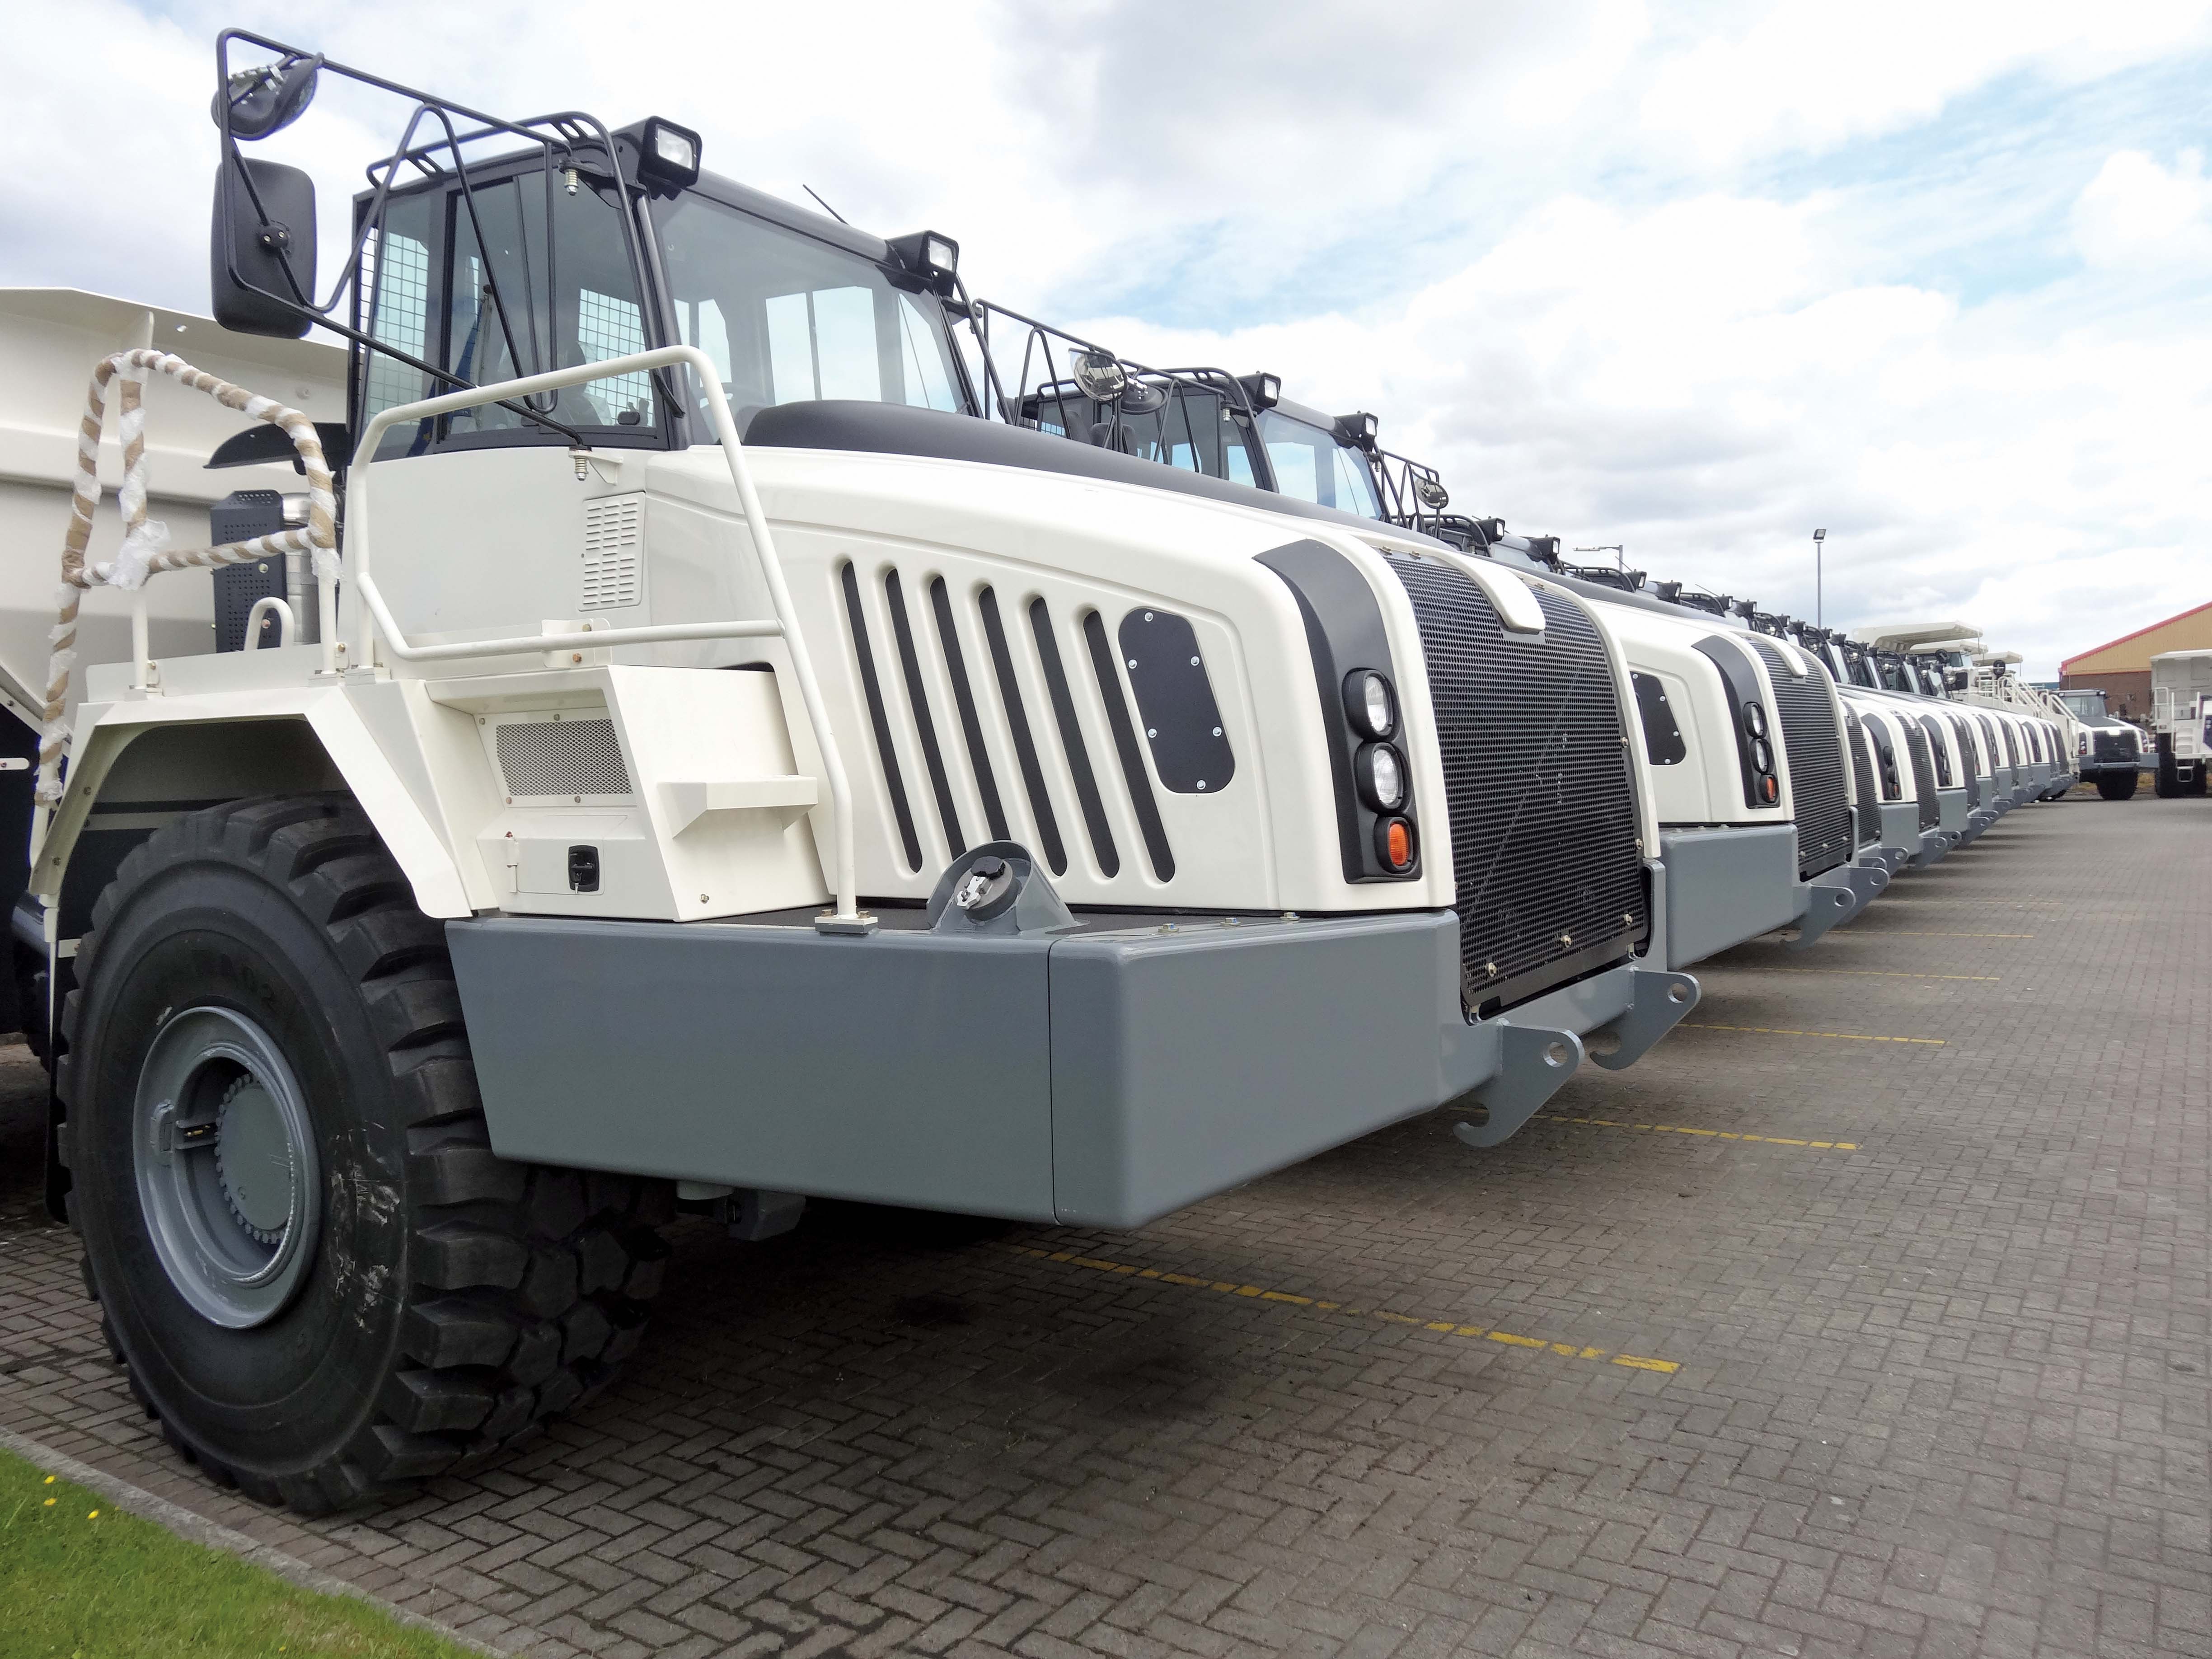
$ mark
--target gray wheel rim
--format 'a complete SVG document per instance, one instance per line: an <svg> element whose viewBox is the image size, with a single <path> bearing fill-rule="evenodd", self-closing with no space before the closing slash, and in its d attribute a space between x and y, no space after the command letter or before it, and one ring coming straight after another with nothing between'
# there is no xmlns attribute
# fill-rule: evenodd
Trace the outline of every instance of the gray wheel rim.
<svg viewBox="0 0 2212 1659"><path fill-rule="evenodd" d="M231 1009L198 1006L167 1017L143 1066L134 1102L133 1135L137 1189L151 1242L173 1286L198 1313L220 1327L247 1329L276 1317L296 1294L313 1261L319 1223L319 1167L312 1127L299 1083L274 1040L255 1023Z"/></svg>

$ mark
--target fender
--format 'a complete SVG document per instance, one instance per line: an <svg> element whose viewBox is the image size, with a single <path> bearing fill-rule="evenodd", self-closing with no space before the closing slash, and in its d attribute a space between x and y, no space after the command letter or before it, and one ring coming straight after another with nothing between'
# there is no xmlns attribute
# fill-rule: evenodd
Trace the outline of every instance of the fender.
<svg viewBox="0 0 2212 1659"><path fill-rule="evenodd" d="M114 789L128 787L131 760L190 766L190 789L161 791L162 799L225 799L301 787L301 773L288 762L296 754L301 726L328 763L331 783L351 791L408 878L420 908L428 915L452 919L471 915L473 896L488 906L489 888L472 848L463 860L439 814L410 687L386 683L289 686L195 696L173 705L159 696L84 705L79 713L64 798L34 839L31 888L52 914L58 909L68 866L92 814L106 800L123 811L134 797L117 797ZM270 734L270 763L263 776L249 733L257 726ZM146 743L158 734L173 734L177 750L156 762Z"/></svg>

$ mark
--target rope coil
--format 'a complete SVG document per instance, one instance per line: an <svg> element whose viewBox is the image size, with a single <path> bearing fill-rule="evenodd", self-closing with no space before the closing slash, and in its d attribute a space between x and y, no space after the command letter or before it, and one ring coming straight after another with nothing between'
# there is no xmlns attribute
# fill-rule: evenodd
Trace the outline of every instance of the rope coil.
<svg viewBox="0 0 2212 1659"><path fill-rule="evenodd" d="M309 556L317 578L333 582L338 574L334 483L312 419L306 414L221 380L167 352L142 349L112 355L95 366L78 435L78 462L70 524L62 553L61 580L44 707L36 800L51 810L61 799L60 764L69 742L64 714L76 658L76 626L82 592L97 586L134 591L154 574L300 554ZM277 425L290 436L307 477L308 514L307 526L242 542L187 550L169 549L165 526L147 521L149 465L144 435L143 386L149 372L160 372L239 412ZM119 376L116 424L123 451L125 475L117 494L125 534L114 558L88 563L86 554L102 492L97 472L110 383Z"/></svg>

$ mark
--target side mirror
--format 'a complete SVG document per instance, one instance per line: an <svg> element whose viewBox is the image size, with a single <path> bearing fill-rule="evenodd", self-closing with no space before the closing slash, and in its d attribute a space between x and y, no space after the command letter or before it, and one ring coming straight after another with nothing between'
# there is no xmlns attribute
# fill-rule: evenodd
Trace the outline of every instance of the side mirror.
<svg viewBox="0 0 2212 1659"><path fill-rule="evenodd" d="M240 156L235 153L218 169L210 239L210 284L213 314L220 325L237 332L283 338L301 338L311 326L317 264L315 189L311 176L299 168Z"/></svg>

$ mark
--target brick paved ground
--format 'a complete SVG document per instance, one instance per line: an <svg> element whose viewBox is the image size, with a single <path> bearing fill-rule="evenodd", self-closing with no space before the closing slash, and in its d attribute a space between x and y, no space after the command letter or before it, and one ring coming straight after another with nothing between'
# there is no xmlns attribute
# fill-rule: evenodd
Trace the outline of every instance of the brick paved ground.
<svg viewBox="0 0 2212 1659"><path fill-rule="evenodd" d="M0 1159L0 1423L505 1647L545 1652L1483 1655L2212 1655L2212 1485L2208 1485L2208 1105L2212 1097L2212 812L2203 801L2033 807L1936 871L1904 877L1861 923L1805 956L1755 945L1710 966L1694 1024L1625 1076L1589 1072L1507 1147L1471 1153L1437 1114L1129 1235L1066 1235L822 1206L787 1239L743 1247L688 1222L656 1325L625 1384L509 1465L366 1517L306 1525L209 1488L154 1440L99 1350L66 1236L33 1218L33 1125L19 1108Z"/></svg>

